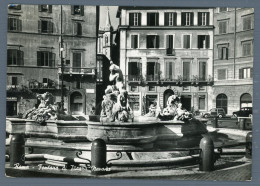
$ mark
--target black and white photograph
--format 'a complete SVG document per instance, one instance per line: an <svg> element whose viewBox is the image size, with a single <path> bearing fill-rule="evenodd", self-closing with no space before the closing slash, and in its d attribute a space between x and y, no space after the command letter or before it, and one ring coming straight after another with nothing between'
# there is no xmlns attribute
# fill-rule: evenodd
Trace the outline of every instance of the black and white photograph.
<svg viewBox="0 0 260 186"><path fill-rule="evenodd" d="M7 8L8 18L7 24L6 99L5 175L9 178L25 177L40 178L139 179L173 180L252 181L252 143L253 117L253 74L254 44L254 8L246 7L189 7L167 6L111 6L65 4L9 4Z"/></svg>

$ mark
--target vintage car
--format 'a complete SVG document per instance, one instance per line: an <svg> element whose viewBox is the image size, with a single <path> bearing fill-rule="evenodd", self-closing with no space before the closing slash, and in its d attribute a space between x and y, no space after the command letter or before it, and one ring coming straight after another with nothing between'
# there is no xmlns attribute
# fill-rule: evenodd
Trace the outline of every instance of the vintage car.
<svg viewBox="0 0 260 186"><path fill-rule="evenodd" d="M233 117L251 117L252 115L252 107L243 107L238 111L233 112Z"/></svg>
<svg viewBox="0 0 260 186"><path fill-rule="evenodd" d="M221 118L226 116L225 110L222 108L214 108L210 109L210 111L203 114L204 119L205 118L212 117L217 117Z"/></svg>

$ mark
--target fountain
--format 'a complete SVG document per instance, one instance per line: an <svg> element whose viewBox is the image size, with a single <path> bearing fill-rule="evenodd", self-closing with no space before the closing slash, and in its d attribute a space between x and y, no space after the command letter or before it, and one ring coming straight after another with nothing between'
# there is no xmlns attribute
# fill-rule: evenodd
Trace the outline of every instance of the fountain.
<svg viewBox="0 0 260 186"><path fill-rule="evenodd" d="M109 151L106 156L111 159L118 157L117 151L126 152L119 157L124 160L134 159L135 160L141 160L144 156L147 161L172 156L172 153L168 153L166 149L181 148L199 147L199 143L203 136L202 135L207 133L206 126L196 119L187 111L183 109L180 99L175 95L171 95L167 102L167 107L162 110L157 109L156 105L152 105L148 112L145 116L135 117L129 105L128 98L128 93L125 87L122 71L118 66L111 62L109 79L113 85L108 85L101 105L100 121L90 121L92 120L81 121L71 116L66 116L59 108L59 106L54 104L52 95L48 93L37 96L41 103L38 108L33 108L24 114L24 119L7 119L12 126L12 134L23 134L25 141L26 153L48 156L61 156L74 159L79 157L86 160L90 159L91 143L98 139L103 139ZM148 155L143 152L153 150L165 152L157 154L158 158L154 153ZM47 163L56 165L58 163L54 161L48 161Z"/></svg>

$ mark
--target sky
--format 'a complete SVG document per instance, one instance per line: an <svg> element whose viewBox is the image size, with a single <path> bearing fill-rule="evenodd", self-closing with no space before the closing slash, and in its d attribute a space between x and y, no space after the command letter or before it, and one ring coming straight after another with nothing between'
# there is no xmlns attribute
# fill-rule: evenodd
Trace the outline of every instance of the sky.
<svg viewBox="0 0 260 186"><path fill-rule="evenodd" d="M117 12L118 6L100 6L100 27L104 27L106 22L107 12L108 8L109 10L111 23L115 31L117 28L119 23L119 19L115 17Z"/></svg>

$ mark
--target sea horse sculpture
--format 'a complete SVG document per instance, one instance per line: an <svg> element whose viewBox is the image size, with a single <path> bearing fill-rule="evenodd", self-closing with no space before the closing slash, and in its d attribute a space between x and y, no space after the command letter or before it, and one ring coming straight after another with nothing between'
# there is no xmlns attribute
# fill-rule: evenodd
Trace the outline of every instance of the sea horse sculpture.
<svg viewBox="0 0 260 186"><path fill-rule="evenodd" d="M123 82L124 80L122 72L120 68L115 64L111 61L109 71L110 69L110 73L109 80L111 81L113 85L108 85L106 90L105 91L105 95L103 96L103 100L101 104L101 108L102 106L100 121L103 122L112 122L116 121L127 122L130 118L133 119L133 116L132 111L129 105L128 98L128 92L125 90Z"/></svg>

